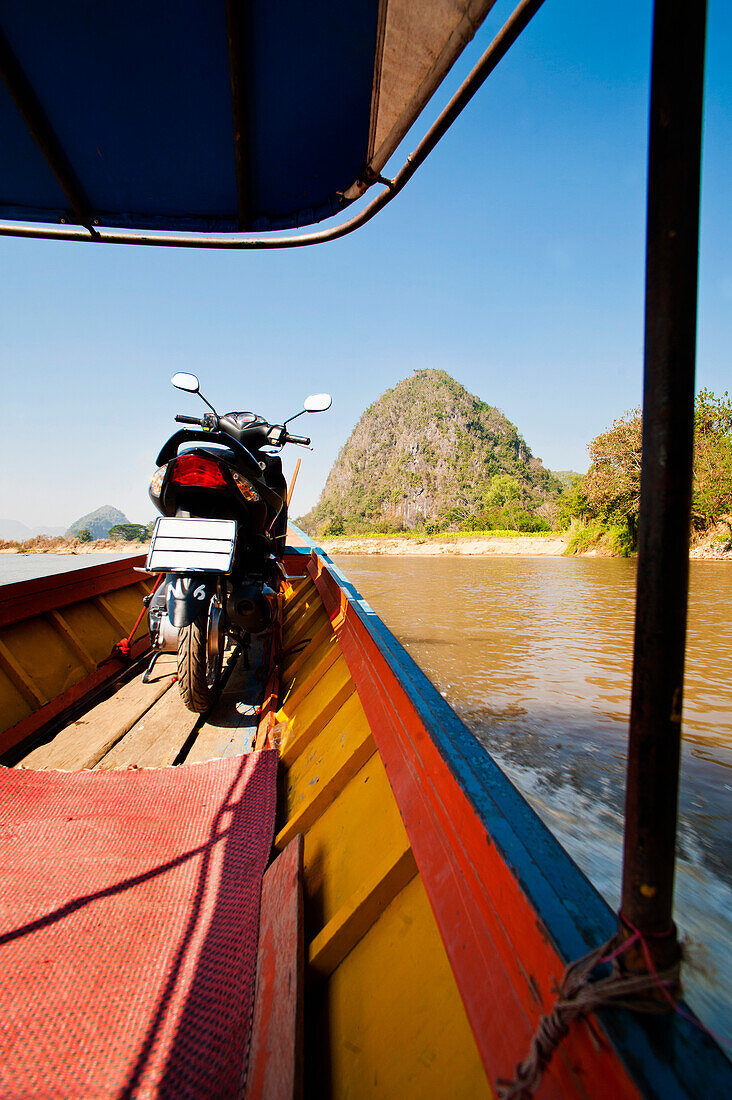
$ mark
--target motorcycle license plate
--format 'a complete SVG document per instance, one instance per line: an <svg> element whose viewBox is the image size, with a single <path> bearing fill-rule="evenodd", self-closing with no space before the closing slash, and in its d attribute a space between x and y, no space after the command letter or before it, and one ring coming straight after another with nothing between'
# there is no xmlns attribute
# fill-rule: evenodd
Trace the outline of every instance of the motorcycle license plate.
<svg viewBox="0 0 732 1100"><path fill-rule="evenodd" d="M219 520L172 517L162 517L157 520L146 563L147 571L154 572L189 573L196 572L219 573L230 573L233 558L236 534L236 522L232 520Z"/></svg>

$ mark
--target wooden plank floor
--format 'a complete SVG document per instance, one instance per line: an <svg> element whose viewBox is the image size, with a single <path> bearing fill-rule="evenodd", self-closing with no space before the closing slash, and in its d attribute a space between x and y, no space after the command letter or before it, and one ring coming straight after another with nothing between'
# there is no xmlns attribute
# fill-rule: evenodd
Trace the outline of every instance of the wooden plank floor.
<svg viewBox="0 0 732 1100"><path fill-rule="evenodd" d="M232 650L226 653L226 681L218 702L207 716L197 716L183 706L175 680L176 656L165 654L158 659L150 683L142 684L142 671L115 692L44 742L37 743L15 762L16 767L46 770L122 769L132 767L160 767L190 763L249 752L253 748L264 691L267 651L265 642L255 640L247 661Z"/></svg>

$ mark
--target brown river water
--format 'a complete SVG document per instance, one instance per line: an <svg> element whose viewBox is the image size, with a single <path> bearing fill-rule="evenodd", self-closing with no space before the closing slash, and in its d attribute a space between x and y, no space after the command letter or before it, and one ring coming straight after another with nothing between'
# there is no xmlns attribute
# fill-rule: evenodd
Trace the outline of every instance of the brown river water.
<svg viewBox="0 0 732 1100"><path fill-rule="evenodd" d="M334 561L364 596L613 907L619 906L625 761L632 657L635 562L617 559L335 556ZM732 799L732 641L730 635L732 564L694 560L691 570L675 917L686 944L685 988L687 1000L730 1050L732 1007Z"/></svg>

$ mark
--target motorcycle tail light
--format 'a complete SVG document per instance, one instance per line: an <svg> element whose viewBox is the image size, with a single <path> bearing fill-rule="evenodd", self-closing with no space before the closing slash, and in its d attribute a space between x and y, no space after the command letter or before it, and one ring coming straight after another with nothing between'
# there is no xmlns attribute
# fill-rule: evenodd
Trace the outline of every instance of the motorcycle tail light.
<svg viewBox="0 0 732 1100"><path fill-rule="evenodd" d="M151 495L159 498L161 491L163 482L167 468L165 465L158 468L151 479L150 490Z"/></svg>
<svg viewBox="0 0 732 1100"><path fill-rule="evenodd" d="M214 460L194 454L188 454L177 457L171 464L171 482L176 485L190 488L227 489L227 483L218 465Z"/></svg>
<svg viewBox="0 0 732 1100"><path fill-rule="evenodd" d="M250 502L255 502L260 499L259 495L255 488L247 479L235 472L234 471L233 477L237 487L240 492L245 499Z"/></svg>

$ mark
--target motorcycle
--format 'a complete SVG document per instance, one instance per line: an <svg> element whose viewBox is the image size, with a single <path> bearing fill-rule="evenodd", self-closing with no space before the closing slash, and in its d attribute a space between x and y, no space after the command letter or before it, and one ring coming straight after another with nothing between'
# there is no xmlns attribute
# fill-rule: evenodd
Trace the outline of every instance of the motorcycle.
<svg viewBox="0 0 732 1100"><path fill-rule="evenodd" d="M229 639L248 647L253 636L265 633L273 625L287 526L287 487L278 453L288 442L309 448L310 438L291 434L286 426L302 414L326 411L333 403L329 394L310 395L300 411L281 424L271 424L253 411L233 411L220 416L201 392L197 376L179 372L170 380L177 389L198 394L211 411L199 418L178 414L175 421L189 426L174 433L160 450L148 495L161 514L156 523L145 568L160 577L147 602L153 656L142 680L147 683L159 654L177 651L179 689L186 708L201 715L211 709L219 693L225 647Z"/></svg>

